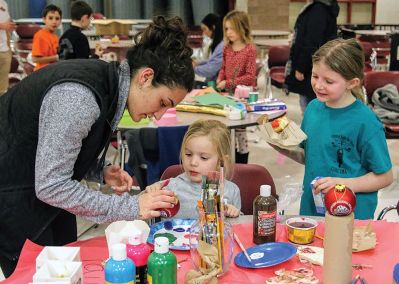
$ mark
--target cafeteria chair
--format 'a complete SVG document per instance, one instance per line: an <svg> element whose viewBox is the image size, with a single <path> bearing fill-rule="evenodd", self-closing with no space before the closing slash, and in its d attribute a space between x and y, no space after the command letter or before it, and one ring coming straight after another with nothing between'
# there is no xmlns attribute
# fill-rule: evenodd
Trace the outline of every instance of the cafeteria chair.
<svg viewBox="0 0 399 284"><path fill-rule="evenodd" d="M9 75L8 74L9 82L9 88L10 88L15 85L23 79L26 75L24 74L22 69L19 64L17 57L14 54L12 57Z"/></svg>
<svg viewBox="0 0 399 284"><path fill-rule="evenodd" d="M399 200L398 203L396 205L392 205L388 206L383 209L382 210L379 214L377 218L377 220L383 220L384 216L390 211L396 209L398 216L399 214Z"/></svg>
<svg viewBox="0 0 399 284"><path fill-rule="evenodd" d="M375 69L377 62L376 63L377 58L377 54L372 45L370 42L363 41L359 41L360 44L363 50L365 58L365 63L364 72L367 72L372 71Z"/></svg>
<svg viewBox="0 0 399 284"><path fill-rule="evenodd" d="M287 96L289 91L284 87L285 77L285 66L289 58L290 51L290 47L287 45L277 45L270 48L266 57L266 61L265 65L267 73L266 78L267 82L266 83L266 87L269 93L268 97L272 97L271 86L272 85L278 88L283 89Z"/></svg>
<svg viewBox="0 0 399 284"><path fill-rule="evenodd" d="M35 24L21 24L17 26L15 31L19 38L14 44L14 49L13 51L16 55L20 66L22 66L24 74L26 76L32 73L34 68L34 63L30 60L31 54L34 34L41 29L39 25Z"/></svg>
<svg viewBox="0 0 399 284"><path fill-rule="evenodd" d="M372 106L372 96L375 90L388 84L395 84L399 89L399 71L372 71L370 72L366 72L364 78L364 87L366 91L368 103ZM399 124L394 124L384 123L386 138L391 139L399 139Z"/></svg>
<svg viewBox="0 0 399 284"><path fill-rule="evenodd" d="M232 177L228 179L233 182L238 186L240 190L241 200L241 211L246 215L253 215L253 202L256 197L260 194L260 186L266 184L271 185L271 193L277 200L278 196L276 190L275 184L271 175L267 169L262 166L255 164L234 164L232 171ZM177 176L183 172L183 168L181 164L177 164L168 167L163 173L160 180L163 180Z"/></svg>

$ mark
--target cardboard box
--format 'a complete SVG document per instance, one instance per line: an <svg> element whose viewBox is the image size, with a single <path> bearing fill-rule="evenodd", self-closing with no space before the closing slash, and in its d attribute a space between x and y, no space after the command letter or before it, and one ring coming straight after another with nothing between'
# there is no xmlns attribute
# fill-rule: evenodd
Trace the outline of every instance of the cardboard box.
<svg viewBox="0 0 399 284"><path fill-rule="evenodd" d="M33 283L38 283L42 282L43 283L74 284L78 284L83 283L82 281L83 279L82 264L81 262L59 261L46 261L41 267L33 276Z"/></svg>
<svg viewBox="0 0 399 284"><path fill-rule="evenodd" d="M46 246L40 253L37 257L36 260L36 270L38 271L46 262L51 261L71 261L69 262L76 261L80 261L80 247L68 247L50 246Z"/></svg>
<svg viewBox="0 0 399 284"><path fill-rule="evenodd" d="M110 20L94 20L91 22L95 25L96 31L96 35L129 35L129 32L132 28L132 26L135 22L132 20L116 19L112 19Z"/></svg>

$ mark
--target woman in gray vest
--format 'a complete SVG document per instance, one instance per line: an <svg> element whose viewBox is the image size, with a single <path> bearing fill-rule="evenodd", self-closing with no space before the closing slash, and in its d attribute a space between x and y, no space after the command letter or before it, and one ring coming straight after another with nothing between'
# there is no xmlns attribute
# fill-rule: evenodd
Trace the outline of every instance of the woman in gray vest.
<svg viewBox="0 0 399 284"><path fill-rule="evenodd" d="M41 69L27 77L0 98L0 265L6 277L13 273L25 240L29 239L41 245L62 245L76 240L76 214L97 223L105 223L121 220L145 219L161 215L157 209L172 207L174 200L173 193L166 190L155 192L144 192L137 196L132 196L127 193L132 184L132 178L117 166L104 167L104 155L100 154L107 149L112 133L116 128L126 106L134 122L146 117L160 118L168 108L175 107L192 88L194 73L190 58L193 51L186 45L186 33L180 18L166 20L162 17L156 17L146 30L135 37L135 45L127 53L126 60L120 63L108 63L98 60L77 59L60 62ZM99 172L97 179L113 187L118 194L107 195L90 189L80 183L82 179Z"/></svg>

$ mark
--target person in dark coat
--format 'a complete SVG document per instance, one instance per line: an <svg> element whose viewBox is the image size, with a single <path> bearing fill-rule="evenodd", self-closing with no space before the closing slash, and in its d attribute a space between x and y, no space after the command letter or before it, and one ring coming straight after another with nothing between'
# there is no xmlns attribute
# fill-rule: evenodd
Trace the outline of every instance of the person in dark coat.
<svg viewBox="0 0 399 284"><path fill-rule="evenodd" d="M339 8L337 0L314 0L304 6L297 19L294 28L294 32L289 60L286 67L286 78L285 83L289 91L300 94L300 104L302 113L310 101L316 97L311 86L312 54L320 47L328 41L337 37L337 17L339 13Z"/></svg>

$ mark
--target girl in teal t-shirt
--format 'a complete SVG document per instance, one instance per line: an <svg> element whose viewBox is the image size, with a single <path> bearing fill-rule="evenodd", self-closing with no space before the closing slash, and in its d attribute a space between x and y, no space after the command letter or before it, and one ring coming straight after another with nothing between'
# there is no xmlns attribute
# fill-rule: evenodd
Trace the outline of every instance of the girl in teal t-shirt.
<svg viewBox="0 0 399 284"><path fill-rule="evenodd" d="M384 127L377 117L363 102L363 95L361 84L363 78L364 58L364 53L358 42L353 39L348 40L336 39L325 44L313 55L312 86L317 98L310 103L306 109L301 127L308 137L302 144L300 148L291 151L278 149L282 153L305 165L304 190L301 200L300 215L317 215L312 194L311 181L318 176L322 177L314 183L315 194L324 193L337 184L344 184L356 193L357 203L355 210L355 219L373 219L377 203L377 191L391 184L393 180L392 166L385 138Z"/></svg>

